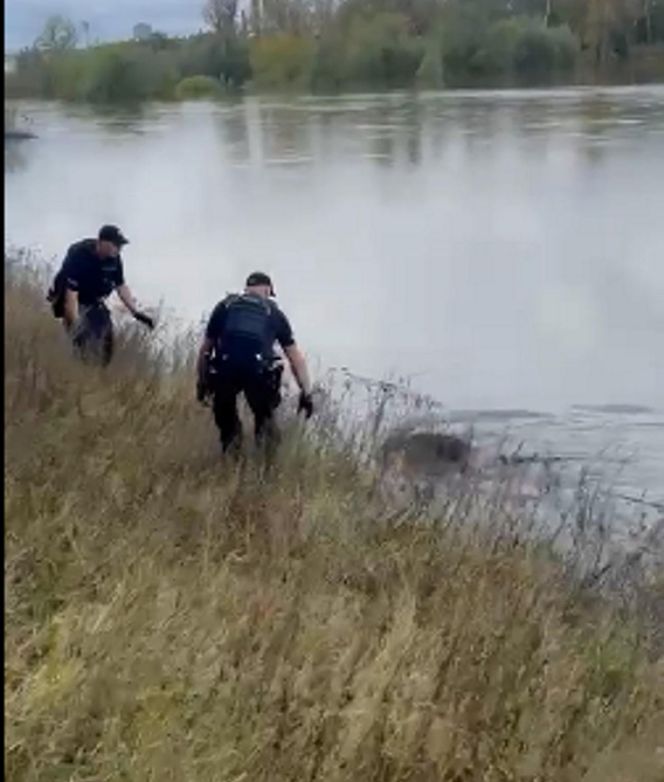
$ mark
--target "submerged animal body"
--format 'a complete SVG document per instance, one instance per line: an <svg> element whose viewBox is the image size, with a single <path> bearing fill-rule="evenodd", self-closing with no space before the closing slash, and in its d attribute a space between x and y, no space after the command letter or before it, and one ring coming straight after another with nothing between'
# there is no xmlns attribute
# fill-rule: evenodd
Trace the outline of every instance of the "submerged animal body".
<svg viewBox="0 0 664 782"><path fill-rule="evenodd" d="M387 437L382 446L380 460L384 486L390 499L409 502L420 499L432 500L439 491L462 492L480 487L487 492L499 487L507 488L513 500L540 497L549 491L553 483L549 460L536 456L506 456L490 446L476 446L468 439L451 433L395 431Z"/></svg>
<svg viewBox="0 0 664 782"><path fill-rule="evenodd" d="M431 432L419 432L410 434L396 433L389 436L383 445L382 454L384 464L398 462L401 468L408 473L434 476L442 476L455 472L464 472L468 467L472 451L471 444L458 436Z"/></svg>
<svg viewBox="0 0 664 782"><path fill-rule="evenodd" d="M36 135L28 131L11 129L6 129L4 134L5 140L24 140L35 139Z"/></svg>
<svg viewBox="0 0 664 782"><path fill-rule="evenodd" d="M25 115L21 114L14 109L5 107L5 113L4 132L6 141L17 141L35 139L36 135L27 127L32 124L32 120Z"/></svg>

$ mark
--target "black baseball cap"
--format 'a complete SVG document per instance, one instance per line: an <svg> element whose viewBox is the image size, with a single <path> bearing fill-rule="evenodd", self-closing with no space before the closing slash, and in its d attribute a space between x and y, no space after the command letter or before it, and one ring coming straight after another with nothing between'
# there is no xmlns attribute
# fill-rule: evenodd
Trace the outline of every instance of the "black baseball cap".
<svg viewBox="0 0 664 782"><path fill-rule="evenodd" d="M99 241L107 241L119 248L129 243L129 240L125 237L117 226L113 225L103 225L99 232L98 237Z"/></svg>
<svg viewBox="0 0 664 782"><path fill-rule="evenodd" d="M270 295L274 297L276 294L271 279L267 274L260 272L255 272L250 274L246 281L246 287L261 286L268 286L270 289Z"/></svg>

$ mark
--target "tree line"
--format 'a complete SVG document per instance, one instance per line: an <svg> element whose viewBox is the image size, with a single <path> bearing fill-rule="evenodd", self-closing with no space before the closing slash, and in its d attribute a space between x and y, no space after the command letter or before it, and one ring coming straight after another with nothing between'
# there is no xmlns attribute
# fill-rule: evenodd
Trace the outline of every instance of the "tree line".
<svg viewBox="0 0 664 782"><path fill-rule="evenodd" d="M580 70L599 75L647 50L664 77L664 0L252 0L249 11L239 11L238 0L208 0L201 12L207 30L186 38L172 38L157 32L139 40L89 45L89 25L83 22L84 42L74 22L59 16L49 18L40 37L17 56L15 71L5 76L6 95L109 102L126 100L183 98L212 95L251 84L257 89L289 89L323 91L363 88L431 87L533 83L572 80Z"/></svg>

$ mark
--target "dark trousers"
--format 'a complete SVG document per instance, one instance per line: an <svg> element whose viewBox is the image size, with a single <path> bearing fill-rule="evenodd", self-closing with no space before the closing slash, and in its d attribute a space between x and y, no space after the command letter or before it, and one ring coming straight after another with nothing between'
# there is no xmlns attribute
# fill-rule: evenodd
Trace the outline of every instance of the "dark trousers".
<svg viewBox="0 0 664 782"><path fill-rule="evenodd" d="M77 354L81 359L105 366L109 364L113 356L114 340L113 323L109 312L104 304L89 306L81 306L79 317L71 333L72 340Z"/></svg>
<svg viewBox="0 0 664 782"><path fill-rule="evenodd" d="M261 372L224 368L214 379L214 396L213 407L215 422L219 430L222 449L226 452L234 443L238 444L242 434L240 421L237 410L237 397L242 392L254 417L255 427L255 436L257 443L265 443L268 447L276 445L278 433L274 419L274 412L280 401L278 382L274 375L267 371Z"/></svg>

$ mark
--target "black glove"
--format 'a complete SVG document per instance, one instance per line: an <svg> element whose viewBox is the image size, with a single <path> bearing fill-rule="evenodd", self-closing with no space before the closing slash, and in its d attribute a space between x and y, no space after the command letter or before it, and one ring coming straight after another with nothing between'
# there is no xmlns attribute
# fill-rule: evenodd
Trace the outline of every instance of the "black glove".
<svg viewBox="0 0 664 782"><path fill-rule="evenodd" d="M311 395L301 392L299 399L298 408L298 412L304 412L307 419L308 419L313 415L314 409L313 401Z"/></svg>
<svg viewBox="0 0 664 782"><path fill-rule="evenodd" d="M197 401L202 404L206 403L209 393L207 385L204 380L198 379L196 387L196 393Z"/></svg>
<svg viewBox="0 0 664 782"><path fill-rule="evenodd" d="M78 317L76 321L68 325L67 329L72 342L75 346L80 347L84 341L86 328L86 325L82 318Z"/></svg>
<svg viewBox="0 0 664 782"><path fill-rule="evenodd" d="M150 316L142 312L138 312L134 313L134 319L140 322L147 326L149 330L154 330L155 325L154 319Z"/></svg>

